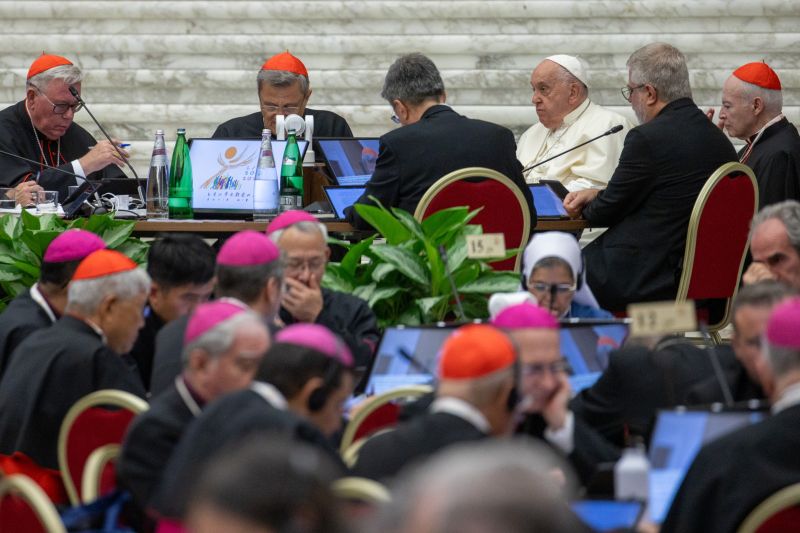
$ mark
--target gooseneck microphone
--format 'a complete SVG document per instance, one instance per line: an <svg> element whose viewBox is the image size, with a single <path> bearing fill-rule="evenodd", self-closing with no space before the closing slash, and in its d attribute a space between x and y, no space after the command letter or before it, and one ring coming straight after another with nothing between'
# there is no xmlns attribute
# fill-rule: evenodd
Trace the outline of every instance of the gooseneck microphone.
<svg viewBox="0 0 800 533"><path fill-rule="evenodd" d="M142 205L145 205L145 200L141 188L138 175L128 160L121 151L119 147L113 141L110 136L99 122L90 110L85 101L81 98L80 94L74 86L69 86L69 90L72 95L78 102L82 104L93 121L109 142L115 149L121 158L132 172L137 183L137 191Z"/></svg>
<svg viewBox="0 0 800 533"><path fill-rule="evenodd" d="M456 305L462 320L466 321L466 316L462 305L460 296L448 265L447 254L446 248L443 244L439 244L438 251L443 263L445 273L450 283L452 293L455 299Z"/></svg>
<svg viewBox="0 0 800 533"><path fill-rule="evenodd" d="M523 174L541 165L561 156L585 145L595 141L603 137L617 133L624 129L623 125L616 125L605 132L593 138L583 142L555 155L544 160L525 167L522 171Z"/></svg>

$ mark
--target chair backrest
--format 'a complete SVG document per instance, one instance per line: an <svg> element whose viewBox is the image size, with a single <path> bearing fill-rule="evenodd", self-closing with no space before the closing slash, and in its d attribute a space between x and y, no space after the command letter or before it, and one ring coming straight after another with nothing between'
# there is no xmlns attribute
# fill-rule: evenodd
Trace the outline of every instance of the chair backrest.
<svg viewBox="0 0 800 533"><path fill-rule="evenodd" d="M725 301L723 316L713 324L709 324L709 329L719 329L728 323L730 302L737 292L745 256L748 248L750 223L758 208L758 189L752 169L739 163L726 163L714 172L705 184L695 202L688 228L682 273L676 301L717 299Z"/></svg>
<svg viewBox="0 0 800 533"><path fill-rule="evenodd" d="M97 448L109 444L121 444L129 424L135 416L147 410L148 406L147 402L127 392L115 390L100 390L86 396L74 404L67 413L60 429L58 445L58 460L65 486L72 505L80 504L81 485L84 470L88 458Z"/></svg>
<svg viewBox="0 0 800 533"><path fill-rule="evenodd" d="M419 397L433 392L432 387L425 385L414 385L398 388L370 397L358 406L356 412L352 417L345 428L340 445L340 453L344 454L353 442L379 430L396 425L398 421L399 407L396 402L398 400Z"/></svg>
<svg viewBox="0 0 800 533"><path fill-rule="evenodd" d="M796 530L800 521L800 482L784 488L770 496L751 511L739 527L738 533L779 533Z"/></svg>
<svg viewBox="0 0 800 533"><path fill-rule="evenodd" d="M436 212L449 207L467 206L472 210L482 207L481 211L470 223L482 225L484 233L504 233L506 248L523 248L527 242L531 228L530 212L523 193L509 178L494 170L480 167L468 167L449 173L435 182L425 193L418 204L414 214L415 218L421 221ZM521 254L517 253L514 257L490 263L495 270L519 270ZM479 177L481 181L471 181Z"/></svg>
<svg viewBox="0 0 800 533"><path fill-rule="evenodd" d="M391 502L391 495L388 489L382 484L371 479L354 476L337 479L332 486L332 491L337 498L344 500L354 500L369 504L378 505Z"/></svg>
<svg viewBox="0 0 800 533"><path fill-rule="evenodd" d="M117 487L114 462L121 452L121 446L118 444L108 444L100 447L93 451L86 461L82 475L81 490L81 498L83 503L89 503L94 501L98 498L111 492Z"/></svg>
<svg viewBox="0 0 800 533"><path fill-rule="evenodd" d="M20 474L14 474L0 478L0 531L34 533L67 533L53 504L39 486L28 477Z"/></svg>

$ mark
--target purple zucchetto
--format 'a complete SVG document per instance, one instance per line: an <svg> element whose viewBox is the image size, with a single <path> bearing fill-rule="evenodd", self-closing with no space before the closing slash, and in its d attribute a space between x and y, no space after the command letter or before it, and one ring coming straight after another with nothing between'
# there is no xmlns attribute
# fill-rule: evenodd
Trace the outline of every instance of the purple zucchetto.
<svg viewBox="0 0 800 533"><path fill-rule="evenodd" d="M551 329L558 329L558 321L546 310L529 302L525 302L520 304L507 307L491 320L491 324L502 329L521 329L528 328Z"/></svg>
<svg viewBox="0 0 800 533"><path fill-rule="evenodd" d="M354 361L351 352L341 339L325 327L317 324L293 324L279 331L275 336L275 341L310 348L337 360L347 367L353 367Z"/></svg>
<svg viewBox="0 0 800 533"><path fill-rule="evenodd" d="M320 223L315 217L304 211L296 210L289 210L281 214L271 221L266 230L266 234L268 235L276 231L283 229L300 222L305 222Z"/></svg>
<svg viewBox="0 0 800 533"><path fill-rule="evenodd" d="M202 304L196 308L194 312L189 319L184 336L184 346L189 344L210 330L227 320L241 313L247 312L249 308L226 301L213 301Z"/></svg>
<svg viewBox="0 0 800 533"><path fill-rule="evenodd" d="M800 328L797 327L800 322L800 297L795 297L786 300L775 307L772 312L767 323L766 336L769 344L778 347L800 349Z"/></svg>
<svg viewBox="0 0 800 533"><path fill-rule="evenodd" d="M217 257L217 264L228 266L251 266L269 263L280 257L280 252L278 248L265 234L251 230L245 230L235 234L228 239L219 250Z"/></svg>
<svg viewBox="0 0 800 533"><path fill-rule="evenodd" d="M93 252L107 247L105 243L98 235L89 231L78 229L71 229L62 233L52 240L45 252L43 257L43 261L53 263L82 260Z"/></svg>

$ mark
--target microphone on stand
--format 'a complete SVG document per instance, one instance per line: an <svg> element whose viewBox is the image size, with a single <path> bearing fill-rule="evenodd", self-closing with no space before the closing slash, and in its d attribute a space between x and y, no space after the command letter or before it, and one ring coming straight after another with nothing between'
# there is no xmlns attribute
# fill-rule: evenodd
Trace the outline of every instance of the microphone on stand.
<svg viewBox="0 0 800 533"><path fill-rule="evenodd" d="M140 184L138 175L128 160L121 151L119 147L113 141L110 136L99 122L90 110L85 101L81 98L80 94L74 86L69 86L69 90L73 97L80 103L81 103L96 125L115 149L127 166L132 172L137 183L137 191L142 205L145 205L144 195L143 195Z"/></svg>
<svg viewBox="0 0 800 533"><path fill-rule="evenodd" d="M583 142L568 149L551 157L523 168L522 172L523 174L541 165L561 156L585 145L595 141L603 137L617 133L624 129L623 125L616 125L607 131L593 138Z"/></svg>

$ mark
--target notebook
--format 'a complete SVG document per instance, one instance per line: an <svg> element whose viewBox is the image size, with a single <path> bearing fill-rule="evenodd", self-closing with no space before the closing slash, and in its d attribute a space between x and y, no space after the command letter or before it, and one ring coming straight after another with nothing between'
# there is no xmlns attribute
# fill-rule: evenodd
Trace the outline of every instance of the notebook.
<svg viewBox="0 0 800 533"><path fill-rule="evenodd" d="M563 200L568 192L564 186L559 182L550 180L543 180L538 183L528 185L532 195L537 214L537 219L568 219L569 216L563 206Z"/></svg>
<svg viewBox="0 0 800 533"><path fill-rule="evenodd" d="M670 506L693 460L703 445L742 427L759 422L767 415L764 411L745 410L726 412L690 411L663 411L659 412L649 451L650 468L649 483L649 520L659 525L664 521Z"/></svg>
<svg viewBox="0 0 800 533"><path fill-rule="evenodd" d="M330 204L335 217L340 220L345 220L345 215L344 210L348 207L352 206L361 196L367 188L363 186L324 186L323 189Z"/></svg>
<svg viewBox="0 0 800 533"><path fill-rule="evenodd" d="M339 186L364 185L370 179L374 171L379 149L379 138L318 138L316 140L328 167L329 174Z"/></svg>
<svg viewBox="0 0 800 533"><path fill-rule="evenodd" d="M210 217L217 215L238 218L245 218L252 215L253 207L253 186L260 153L261 139L216 139L196 138L190 140L190 158L192 167L193 189L192 207L195 212ZM285 148L286 141L272 140L273 157L279 174ZM304 140L297 140L301 159L308 146L308 142Z"/></svg>

